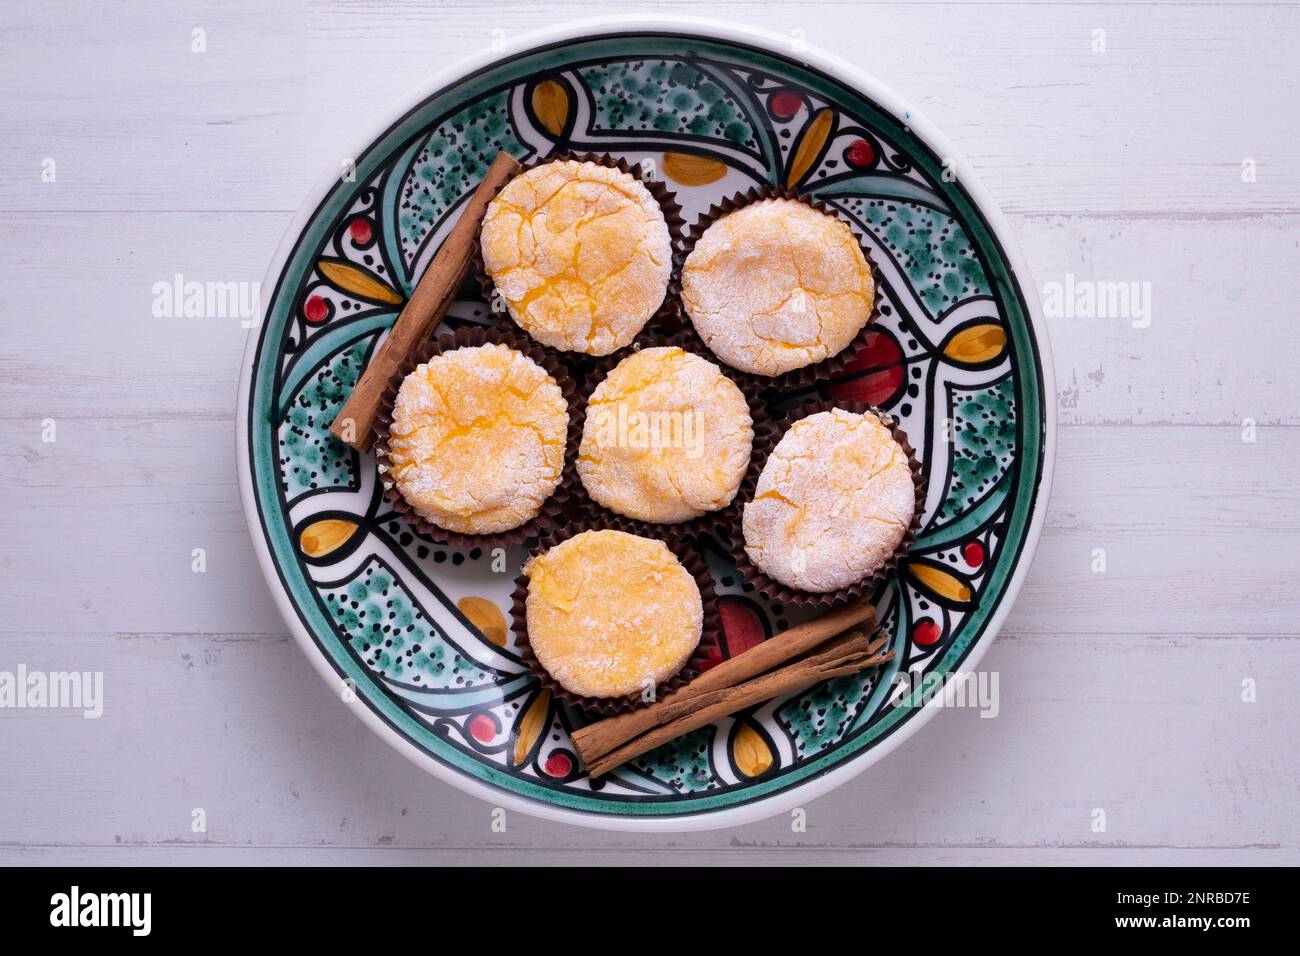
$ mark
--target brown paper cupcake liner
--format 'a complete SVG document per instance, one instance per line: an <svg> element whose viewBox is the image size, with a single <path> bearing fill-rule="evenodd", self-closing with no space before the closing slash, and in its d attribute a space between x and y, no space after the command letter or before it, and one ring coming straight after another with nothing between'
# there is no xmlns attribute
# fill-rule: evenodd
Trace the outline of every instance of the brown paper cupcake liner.
<svg viewBox="0 0 1300 956"><path fill-rule="evenodd" d="M682 298L682 275L685 263L698 241L712 224L743 207L771 199L785 199L799 202L845 223L857 240L872 274L874 286L872 308L866 323L843 349L819 362L773 376L767 376L732 368L718 356L717 361L736 375L752 379L765 391L804 387L843 372L851 360L866 346L868 335L879 319L882 277L868 250L843 214L825 202L785 187L773 186L755 186L713 204L687 231L675 259L669 295L678 302L679 314L684 330L707 348L707 344L694 325Z"/></svg>
<svg viewBox="0 0 1300 956"><path fill-rule="evenodd" d="M588 520L647 537L657 537L669 542L678 543L694 540L704 533L725 534L740 506L744 483L727 507L685 521L670 524L650 522L620 514L597 502L586 488L579 473L574 489L580 520ZM674 335L655 335L643 348L677 346L713 363L740 389L749 408L753 430L753 438L750 459L770 448L775 427L760 389L751 379L738 377L731 368L720 364L699 338L679 332ZM615 354L604 358L593 367L580 387L581 403L579 433L580 446L589 400L595 389L627 355Z"/></svg>
<svg viewBox="0 0 1300 956"><path fill-rule="evenodd" d="M605 154L563 152L534 159L522 165L516 176L548 163L565 160L594 163L615 169L639 179L659 205L669 231L671 249L675 251L683 240L685 229L681 206L673 193L661 179L643 180L636 169L624 159ZM625 355L639 343L643 343L658 330L673 328L685 319L677 311L675 297L672 293L672 268L663 302L630 344L609 354ZM491 308L496 288L483 260L481 241L481 222L472 260L472 268L490 312L497 320L508 319L513 329L535 341L529 333L513 319L508 310L498 313ZM560 357L571 366L584 372L605 356L592 356L585 353L562 350L537 342L540 347ZM508 181L493 194L492 200L508 185Z"/></svg>
<svg viewBox="0 0 1300 956"><path fill-rule="evenodd" d="M528 639L526 608L528 578L521 573L516 579L511 598L511 629L516 638L520 657L554 698L592 714L610 716L638 709L648 704L639 693L617 698L584 697L568 691L546 671L536 656ZM682 669L655 687L656 700L679 689L704 670L711 656L721 648L721 625L712 578L700 554L680 543L664 541L697 582L703 605L703 621L700 642ZM612 524L585 523L581 526L553 530L542 537L533 553L541 553L584 531L609 530L626 530Z"/></svg>
<svg viewBox="0 0 1300 956"><path fill-rule="evenodd" d="M816 413L838 409L859 414L873 414L889 427L892 436L906 452L915 490L914 512L907 531L892 555L876 570L852 585L830 592L811 592L795 589L770 577L753 563L745 550L742 520L743 504L736 510L728 529L730 553L743 577L770 601L805 608L821 610L869 595L877 584L889 576L914 542L921 526L925 503L925 480L921 466L906 435L892 416L867 403L824 401L819 400L805 403L793 410L776 425L771 444L763 456L755 455L737 498L747 502L753 499L758 480L772 450L795 422Z"/></svg>
<svg viewBox="0 0 1300 956"><path fill-rule="evenodd" d="M575 488L578 484L576 466L581 404L576 383L563 364L531 340L499 329L464 327L452 333L445 333L427 342L413 353L392 378L382 397L375 425L376 439L373 447L385 498L420 533L449 547L462 549L504 547L538 536L566 523L570 509L576 499ZM564 459L559 484L535 517L514 529L484 534L468 534L444 529L417 513L388 476L391 465L389 443L394 405L401 382L416 368L442 352L484 344L503 344L529 357L547 372L558 384L568 406L568 421Z"/></svg>

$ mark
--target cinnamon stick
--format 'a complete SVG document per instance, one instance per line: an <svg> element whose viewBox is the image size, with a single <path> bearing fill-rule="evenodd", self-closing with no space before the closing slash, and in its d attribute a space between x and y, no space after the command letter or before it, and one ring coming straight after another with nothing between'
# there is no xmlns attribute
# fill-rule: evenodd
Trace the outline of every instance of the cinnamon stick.
<svg viewBox="0 0 1300 956"><path fill-rule="evenodd" d="M745 683L704 693L689 701L673 703L663 711L664 723L602 756L588 757L579 746L578 751L591 777L599 777L620 765L669 741L713 722L718 719L762 702L836 676L850 674L892 658L892 651L882 651L888 638L878 633L874 639L857 632L829 642L809 655Z"/></svg>
<svg viewBox="0 0 1300 956"><path fill-rule="evenodd" d="M377 351L330 427L330 431L335 437L361 452L369 451L374 439L373 427L383 392L416 346L428 339L449 308L469 270L477 240L478 229L488 203L496 193L522 167L502 150L497 155L480 184L470 198L404 307L389 334Z"/></svg>
<svg viewBox="0 0 1300 956"><path fill-rule="evenodd" d="M673 694L643 708L596 722L573 732L572 739L579 752L594 759L664 722L664 715L668 708L686 704L709 692L737 685L792 659L857 625L865 625L867 630L873 630L874 609L870 603L861 601L829 612L791 628L707 670Z"/></svg>

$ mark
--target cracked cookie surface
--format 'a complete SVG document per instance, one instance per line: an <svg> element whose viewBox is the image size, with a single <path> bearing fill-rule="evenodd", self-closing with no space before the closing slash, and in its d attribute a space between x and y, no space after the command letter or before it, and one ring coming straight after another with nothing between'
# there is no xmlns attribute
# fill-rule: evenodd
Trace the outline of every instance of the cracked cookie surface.
<svg viewBox="0 0 1300 956"><path fill-rule="evenodd" d="M767 199L735 210L710 225L695 244L682 269L682 300L692 324L711 350L727 365L754 375L775 376L820 362L844 350L870 319L876 290L873 276L859 242L846 223L797 200Z"/></svg>
<svg viewBox="0 0 1300 956"><path fill-rule="evenodd" d="M594 390L588 402L577 467L583 485L596 502L622 515L647 522L680 523L726 507L733 500L749 463L753 441L753 423L744 393L714 364L676 346L643 349L620 362Z"/></svg>
<svg viewBox="0 0 1300 956"><path fill-rule="evenodd" d="M515 322L542 343L558 349L600 356L628 345L663 303L671 269L671 237L661 208L644 184L630 174L592 162L560 160L533 168L512 179L488 205L482 224L481 243L484 265Z"/></svg>
<svg viewBox="0 0 1300 956"><path fill-rule="evenodd" d="M744 505L742 523L745 551L754 564L773 579L798 590L823 593L850 586L882 567L900 545L911 522L916 505L915 488L907 453L877 416L836 409L811 415L794 423L779 442L762 468L753 500Z"/></svg>
<svg viewBox="0 0 1300 956"><path fill-rule="evenodd" d="M563 467L568 419L567 403L557 382L531 358L500 343L444 351L418 367L402 381L395 403L389 441L389 472L401 494L421 516L443 529L468 534L485 534L511 530L534 518L558 486Z"/></svg>
<svg viewBox="0 0 1300 956"><path fill-rule="evenodd" d="M542 667L564 688L580 696L611 698L640 693L678 673L694 652L703 634L703 602L696 580L663 542L615 530L585 531L533 557L522 568L529 580L526 607L527 638Z"/></svg>

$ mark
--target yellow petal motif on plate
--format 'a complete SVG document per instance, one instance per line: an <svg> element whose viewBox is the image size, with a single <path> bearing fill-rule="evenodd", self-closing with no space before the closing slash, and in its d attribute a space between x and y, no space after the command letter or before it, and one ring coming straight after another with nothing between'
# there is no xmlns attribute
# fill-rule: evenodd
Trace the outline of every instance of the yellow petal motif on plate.
<svg viewBox="0 0 1300 956"><path fill-rule="evenodd" d="M811 116L800 137L790 164L786 183L787 187L794 187L805 177L820 154L832 127L834 118L832 110L828 107L824 107Z"/></svg>
<svg viewBox="0 0 1300 956"><path fill-rule="evenodd" d="M774 764L774 755L762 736L748 721L742 722L732 739L732 761L741 773L748 778L754 778L766 772Z"/></svg>
<svg viewBox="0 0 1300 956"><path fill-rule="evenodd" d="M993 322L977 322L960 330L952 337L944 348L944 353L949 360L960 365L979 365L991 361L1001 355L1006 345L1006 334L1002 326Z"/></svg>
<svg viewBox="0 0 1300 956"><path fill-rule="evenodd" d="M332 552L349 540L358 527L356 523L340 519L322 519L307 526L301 531L299 540L302 552L310 558L320 558Z"/></svg>
<svg viewBox="0 0 1300 956"><path fill-rule="evenodd" d="M493 603L485 598L474 596L467 596L457 600L457 606L469 621L489 643L499 647L504 647L506 643L506 622L502 611Z"/></svg>
<svg viewBox="0 0 1300 956"><path fill-rule="evenodd" d="M342 261L321 259L316 266L328 282L340 290L371 301L387 304L398 304L404 301L402 296L389 286L370 273L364 270Z"/></svg>
<svg viewBox="0 0 1300 956"><path fill-rule="evenodd" d="M519 723L512 761L514 766L521 766L526 760L533 747L548 725L551 698L550 691L540 690L528 707Z"/></svg>
<svg viewBox="0 0 1300 956"><path fill-rule="evenodd" d="M706 157L676 152L665 152L663 158L663 171L668 178L682 185L689 186L700 186L710 184L723 178L727 171L726 165L720 161Z"/></svg>
<svg viewBox="0 0 1300 956"><path fill-rule="evenodd" d="M933 564L910 561L907 566L910 574L922 585L941 597L958 604L965 604L971 600L972 590L968 584L943 568Z"/></svg>
<svg viewBox="0 0 1300 956"><path fill-rule="evenodd" d="M569 112L569 95L567 87L558 80L549 79L537 84L532 91L531 100L532 111L543 128L553 137L558 137L565 127Z"/></svg>

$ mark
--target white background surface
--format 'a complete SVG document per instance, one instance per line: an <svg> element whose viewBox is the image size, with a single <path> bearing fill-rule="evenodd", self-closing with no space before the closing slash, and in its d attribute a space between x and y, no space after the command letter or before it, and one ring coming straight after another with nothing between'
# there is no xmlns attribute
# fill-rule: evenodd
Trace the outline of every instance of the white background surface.
<svg viewBox="0 0 1300 956"><path fill-rule="evenodd" d="M4 3L0 22L0 669L104 670L106 709L98 722L64 711L0 710L0 863L504 862L1299 863L1300 597L1300 375L1300 134L1300 5L1280 3L728 3L648 4L441 2L323 3ZM708 14L789 33L876 72L952 138L1011 220L1038 283L1078 280L1150 282L1153 320L1145 330L1124 319L1052 319L1060 424L1056 487L1039 553L1010 621L982 664L1000 672L1001 716L948 710L861 777L807 807L808 832L794 834L786 817L731 830L674 837L603 833L509 815L505 834L490 831L490 807L426 776L372 736L317 677L288 636L254 561L234 482L232 410L245 333L236 319L154 319L151 286L178 273L202 281L259 281L284 228L316 177L348 154L394 97L493 38L600 12ZM192 549L206 549L207 573L191 573ZM207 53L191 52L193 28L206 30ZM205 809L208 833L191 832L193 809ZM1093 548L1106 549L1107 572L1093 573ZM1242 702L1244 679L1257 681L1257 703ZM42 442L43 420L55 419L58 441ZM56 160L57 181L41 182L44 159ZM1242 160L1255 160L1258 180L1243 183ZM1241 441L1245 418L1258 423L1255 443Z"/></svg>

